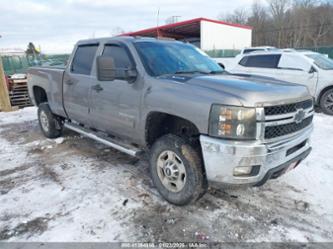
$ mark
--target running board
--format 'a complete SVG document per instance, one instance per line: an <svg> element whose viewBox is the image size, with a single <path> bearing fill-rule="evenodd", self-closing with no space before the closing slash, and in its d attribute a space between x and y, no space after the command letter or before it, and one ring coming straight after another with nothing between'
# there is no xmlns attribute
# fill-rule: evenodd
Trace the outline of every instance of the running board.
<svg viewBox="0 0 333 249"><path fill-rule="evenodd" d="M103 137L99 135L95 132L88 129L72 123L66 122L63 126L67 128L99 142L129 155L136 157L140 156L143 152L143 151L135 147L130 145L126 145L122 144L114 139L107 137Z"/></svg>

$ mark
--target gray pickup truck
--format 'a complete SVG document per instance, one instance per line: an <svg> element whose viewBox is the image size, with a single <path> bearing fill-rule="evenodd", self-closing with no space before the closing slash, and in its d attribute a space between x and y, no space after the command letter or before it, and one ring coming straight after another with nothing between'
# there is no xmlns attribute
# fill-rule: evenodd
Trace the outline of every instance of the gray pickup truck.
<svg viewBox="0 0 333 249"><path fill-rule="evenodd" d="M65 69L35 67L28 71L28 83L31 99L38 108L38 117L42 132L50 139L60 136L64 127L72 130L133 156L145 155L149 157L151 177L157 189L166 200L177 205L184 205L201 197L205 192L209 184L222 187L239 185L258 186L264 184L268 179L275 178L298 165L311 151L309 138L312 131L313 101L305 87L262 77L249 77L229 74L203 52L194 46L182 42L149 38L131 37L116 37L110 38L84 40L77 43Z"/></svg>

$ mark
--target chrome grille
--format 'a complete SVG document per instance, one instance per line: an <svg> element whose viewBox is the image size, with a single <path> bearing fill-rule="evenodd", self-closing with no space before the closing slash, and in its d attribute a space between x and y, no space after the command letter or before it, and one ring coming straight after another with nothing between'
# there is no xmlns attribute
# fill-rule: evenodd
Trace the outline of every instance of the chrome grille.
<svg viewBox="0 0 333 249"><path fill-rule="evenodd" d="M298 108L299 109L305 109L312 108L313 104L312 98L301 102L288 104L281 105L275 106L265 107L265 114L266 116L273 115L278 115L296 112Z"/></svg>
<svg viewBox="0 0 333 249"><path fill-rule="evenodd" d="M263 133L261 133L263 138L268 141L282 137L288 136L300 131L306 128L312 124L314 110L313 109L313 102L311 98L307 100L301 101L294 103L279 105L274 106L264 107L265 120Z"/></svg>

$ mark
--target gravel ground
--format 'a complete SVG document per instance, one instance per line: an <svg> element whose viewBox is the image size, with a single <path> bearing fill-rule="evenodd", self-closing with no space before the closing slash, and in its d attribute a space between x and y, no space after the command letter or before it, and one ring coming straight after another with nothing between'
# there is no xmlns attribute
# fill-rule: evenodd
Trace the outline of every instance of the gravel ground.
<svg viewBox="0 0 333 249"><path fill-rule="evenodd" d="M333 241L333 118L318 113L315 118L315 130L313 136L313 152L299 167L278 179L270 181L262 187L232 190L212 189L199 201L193 205L182 207L176 207L169 204L160 197L150 180L146 161L135 159L71 132L66 131L63 138L52 140L43 137L36 119L36 109L33 107L10 113L0 113L0 241L64 241L68 242L83 241L89 242L124 241L222 241L229 242L248 241L252 242L265 241L283 242L288 241Z"/></svg>

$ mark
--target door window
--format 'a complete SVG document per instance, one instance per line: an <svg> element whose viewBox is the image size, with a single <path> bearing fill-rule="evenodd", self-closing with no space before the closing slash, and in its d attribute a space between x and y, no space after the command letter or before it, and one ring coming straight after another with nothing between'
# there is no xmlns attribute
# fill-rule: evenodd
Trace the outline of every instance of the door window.
<svg viewBox="0 0 333 249"><path fill-rule="evenodd" d="M130 58L127 52L123 47L116 45L106 45L103 52L103 56L105 56L112 57L114 62L115 68L120 69L129 69L132 67L132 63Z"/></svg>
<svg viewBox="0 0 333 249"><path fill-rule="evenodd" d="M246 56L238 63L241 65L245 67L267 68L277 68L281 55L279 54L275 54L273 55L260 55L250 56Z"/></svg>
<svg viewBox="0 0 333 249"><path fill-rule="evenodd" d="M78 74L90 75L93 63L98 46L98 44L93 44L95 45L84 45L78 46L71 66L71 72Z"/></svg>

